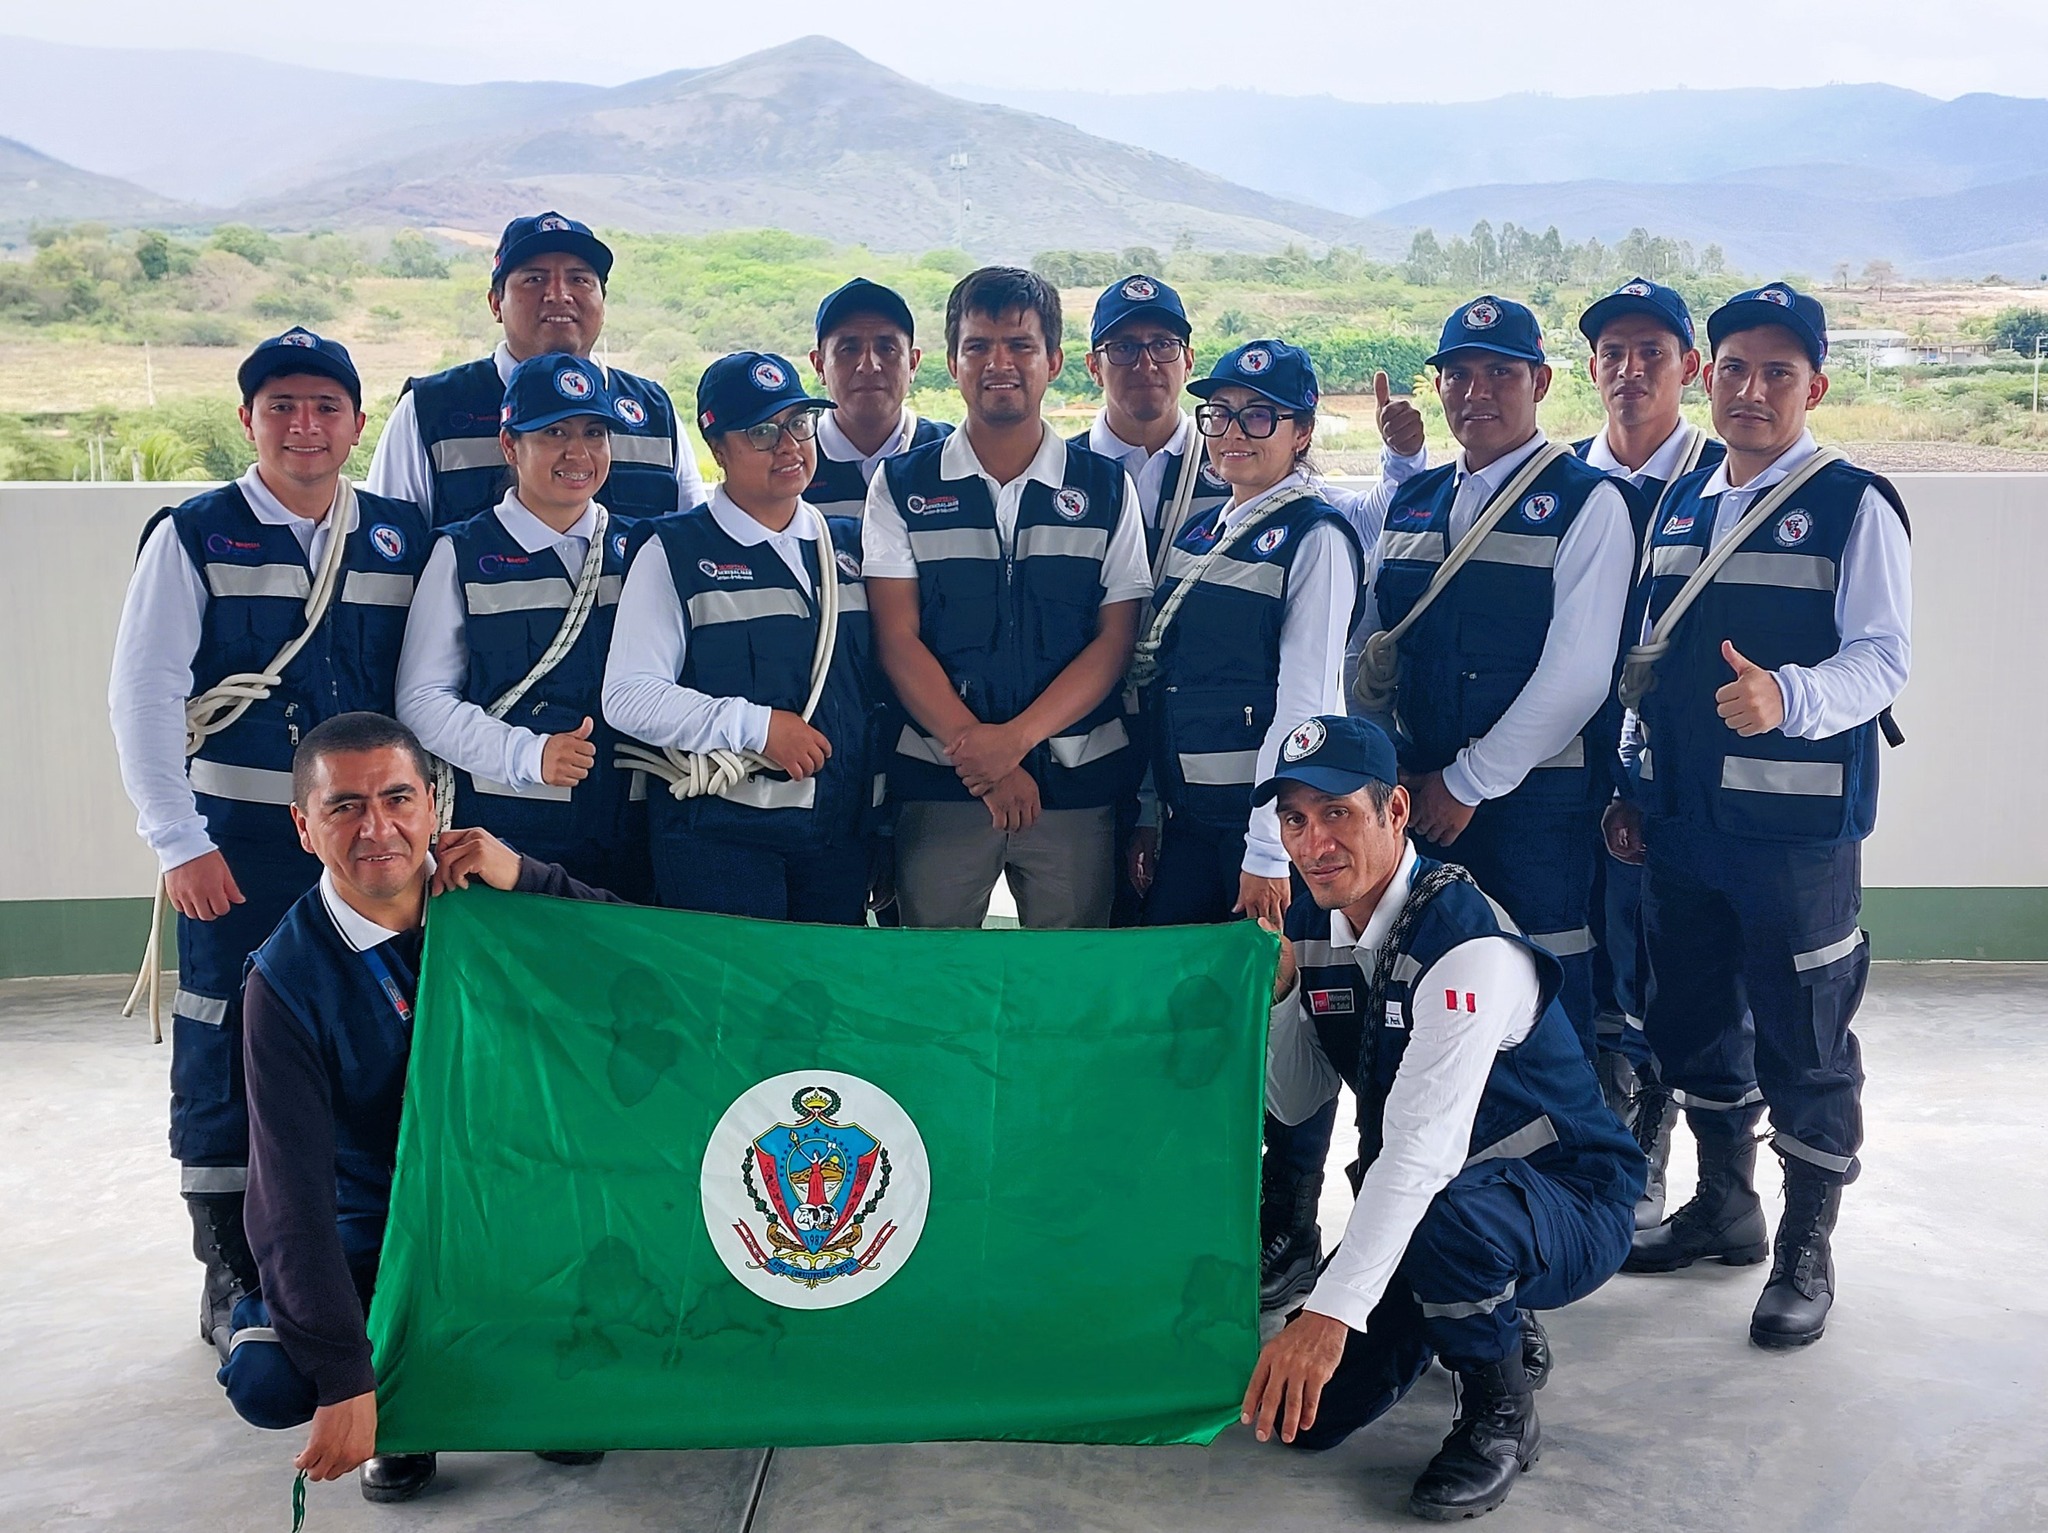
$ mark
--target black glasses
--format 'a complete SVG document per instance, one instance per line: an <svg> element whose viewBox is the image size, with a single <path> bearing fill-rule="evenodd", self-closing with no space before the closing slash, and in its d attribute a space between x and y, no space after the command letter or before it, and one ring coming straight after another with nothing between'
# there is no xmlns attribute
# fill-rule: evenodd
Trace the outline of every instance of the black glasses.
<svg viewBox="0 0 2048 1533"><path fill-rule="evenodd" d="M1211 403L1199 406L1194 413L1197 430L1206 438L1219 438L1225 434L1233 422L1237 424L1245 436L1252 439L1266 439L1274 435L1280 421L1300 418L1303 412L1283 410L1271 405L1253 404L1235 410L1225 405Z"/></svg>
<svg viewBox="0 0 2048 1533"><path fill-rule="evenodd" d="M1186 342L1169 337L1157 337L1144 342L1127 339L1112 340L1096 347L1096 354L1105 358L1111 365L1122 368L1134 366L1142 354L1161 367L1169 366L1181 357L1186 350Z"/></svg>
<svg viewBox="0 0 2048 1533"><path fill-rule="evenodd" d="M770 420L742 429L739 433L758 451L775 451L785 433L791 440L800 442L812 440L816 436L818 412L814 410L805 410L784 423Z"/></svg>

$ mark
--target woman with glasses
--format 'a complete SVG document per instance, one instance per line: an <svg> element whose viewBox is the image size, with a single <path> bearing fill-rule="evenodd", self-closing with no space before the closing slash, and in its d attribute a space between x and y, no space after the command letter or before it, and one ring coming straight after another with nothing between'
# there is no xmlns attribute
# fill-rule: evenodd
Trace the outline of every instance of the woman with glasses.
<svg viewBox="0 0 2048 1533"><path fill-rule="evenodd" d="M817 414L833 404L805 394L794 365L781 356L745 351L713 362L697 388L698 424L724 477L704 507L653 521L629 568L603 691L604 716L643 747L626 753L651 771L650 834L657 898L666 906L773 919L856 925L864 921L868 872L875 690L857 520L823 516L800 498L815 471Z"/></svg>
<svg viewBox="0 0 2048 1533"><path fill-rule="evenodd" d="M507 381L499 441L510 483L495 507L444 529L427 563L409 612L397 675L396 712L441 764L435 778L442 823L484 828L540 860L559 863L578 879L637 900L650 896L643 808L631 801L630 776L613 768L615 735L602 723L599 696L625 562L627 530L598 499L613 464L612 435L645 432L647 418L636 402L615 393L602 369L587 359L557 352L528 358Z"/></svg>

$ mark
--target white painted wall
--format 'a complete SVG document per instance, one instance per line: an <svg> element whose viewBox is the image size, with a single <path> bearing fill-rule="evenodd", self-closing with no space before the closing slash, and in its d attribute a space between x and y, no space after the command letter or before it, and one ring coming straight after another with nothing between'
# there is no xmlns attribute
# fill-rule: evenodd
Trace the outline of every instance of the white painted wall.
<svg viewBox="0 0 2048 1533"><path fill-rule="evenodd" d="M1904 475L1899 480L1915 523L1916 642L1913 680L1896 710L1910 744L1885 754L1880 827L1868 848L1865 875L1870 886L2048 886L2048 812L2034 796L2032 771L2048 754L2048 474ZM153 862L134 833L134 814L121 789L106 717L106 679L114 629L140 529L153 509L193 494L199 486L0 483L0 714L11 726L0 759L0 900L144 896L152 889Z"/></svg>

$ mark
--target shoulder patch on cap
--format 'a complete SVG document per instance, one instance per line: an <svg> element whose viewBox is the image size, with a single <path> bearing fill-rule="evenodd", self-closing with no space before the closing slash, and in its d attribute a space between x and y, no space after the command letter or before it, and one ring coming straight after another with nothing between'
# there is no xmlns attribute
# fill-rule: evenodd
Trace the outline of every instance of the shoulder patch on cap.
<svg viewBox="0 0 2048 1533"><path fill-rule="evenodd" d="M370 541L379 554L390 561L396 561L403 557L406 542L400 529L388 524L377 524L370 529Z"/></svg>
<svg viewBox="0 0 2048 1533"><path fill-rule="evenodd" d="M1071 487L1064 487L1055 493L1052 499L1053 508L1058 515L1069 521L1078 521L1086 515L1089 507L1089 497L1084 491Z"/></svg>
<svg viewBox="0 0 2048 1533"><path fill-rule="evenodd" d="M1468 306L1463 315L1463 323L1466 328L1478 330L1490 329L1499 323L1502 317L1501 309L1490 300L1482 299Z"/></svg>
<svg viewBox="0 0 2048 1533"><path fill-rule="evenodd" d="M1558 508L1557 497L1549 493L1539 493L1526 498L1520 508L1520 515L1530 524L1540 524L1554 514Z"/></svg>
<svg viewBox="0 0 2048 1533"><path fill-rule="evenodd" d="M757 387L765 391L774 391L783 388L787 382L787 376L781 367L771 360L763 359L755 364L751 371L751 379Z"/></svg>
<svg viewBox="0 0 2048 1533"><path fill-rule="evenodd" d="M1813 517L1803 509L1794 509L1785 513L1778 523L1774 533L1775 540L1783 546L1792 547L1806 540L1813 531Z"/></svg>
<svg viewBox="0 0 2048 1533"><path fill-rule="evenodd" d="M1243 352L1238 360L1237 367L1240 372L1255 375L1261 374L1269 369L1272 363L1271 353L1263 347L1252 347Z"/></svg>
<svg viewBox="0 0 2048 1533"><path fill-rule="evenodd" d="M1758 300L1788 308L1792 307L1793 299L1784 289L1774 286L1760 290L1756 295Z"/></svg>
<svg viewBox="0 0 2048 1533"><path fill-rule="evenodd" d="M1320 719L1311 718L1296 727L1288 736L1282 748L1282 758L1288 762L1297 762L1318 751L1327 739L1327 729Z"/></svg>
<svg viewBox="0 0 2048 1533"><path fill-rule="evenodd" d="M632 427L638 427L646 423L647 417L646 409L638 400L627 397L621 397L614 402L614 413L620 420Z"/></svg>
<svg viewBox="0 0 2048 1533"><path fill-rule="evenodd" d="M553 380L556 391L568 400L587 400L594 393L594 386L588 376L578 369L566 367L557 371Z"/></svg>
<svg viewBox="0 0 2048 1533"><path fill-rule="evenodd" d="M1121 287L1122 296L1128 300L1141 302L1149 300L1157 296L1158 290L1157 285L1145 277L1139 276L1127 280Z"/></svg>

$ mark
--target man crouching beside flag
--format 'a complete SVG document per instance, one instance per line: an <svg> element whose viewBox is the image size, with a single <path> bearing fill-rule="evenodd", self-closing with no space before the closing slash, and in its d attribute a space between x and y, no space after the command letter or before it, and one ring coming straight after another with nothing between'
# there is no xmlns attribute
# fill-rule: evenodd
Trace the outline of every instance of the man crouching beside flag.
<svg viewBox="0 0 2048 1533"><path fill-rule="evenodd" d="M382 1246L412 1032L427 897L478 880L496 889L614 902L617 897L574 881L559 867L521 856L481 829L454 829L439 835L426 753L409 728L380 714L357 712L329 718L307 734L293 755L292 817L304 847L324 864L318 884L296 902L250 962L244 989L244 1057L250 1115L250 1175L245 1216L262 1288L236 1305L229 1357L218 1376L237 1412L264 1428L313 1427L295 1466L316 1480L335 1479L360 1467L364 1498L390 1502L417 1495L435 1475L434 1454L376 1455L376 1386L365 1322ZM542 1454L558 1462L591 1463L602 1454Z"/></svg>
<svg viewBox="0 0 2048 1533"><path fill-rule="evenodd" d="M1556 959L1528 941L1462 869L1420 856L1406 840L1410 809L1389 737L1365 719L1324 716L1306 720L1287 739L1276 774L1255 789L1254 804L1277 800L1281 839L1309 891L1288 909L1269 1038L1267 1109L1288 1124L1303 1121L1349 1084L1358 1100L1357 1196L1347 1229L1301 1311L1263 1350L1243 1404L1244 1421L1299 1448L1329 1448L1391 1408L1439 1355L1461 1383L1455 1427L1411 1491L1410 1510L1433 1521L1473 1517L1498 1506L1541 1451L1533 1394L1548 1373L1547 1348L1529 1310L1563 1307L1601 1286L1627 1256L1646 1159L1603 1101L1596 1077L1557 998L1563 975Z"/></svg>

